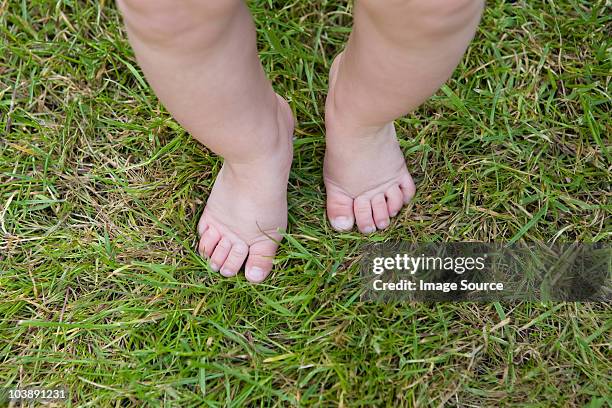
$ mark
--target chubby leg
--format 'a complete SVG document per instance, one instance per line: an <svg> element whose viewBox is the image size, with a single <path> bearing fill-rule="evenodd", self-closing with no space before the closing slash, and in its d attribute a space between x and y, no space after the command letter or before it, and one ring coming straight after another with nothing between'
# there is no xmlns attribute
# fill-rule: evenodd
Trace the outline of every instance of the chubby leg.
<svg viewBox="0 0 612 408"><path fill-rule="evenodd" d="M275 94L264 72L257 54L254 23L246 6L241 0L179 0L118 0L119 7L124 17L130 41L142 70L161 101L179 122L200 142L224 158L224 164L217 178L198 226L200 253L209 258L211 268L227 276L234 276L244 264L247 280L261 282L270 272L274 255L281 237L278 231L286 228L287 218L286 188L292 157L291 137L294 123L290 108L284 100Z"/></svg>
<svg viewBox="0 0 612 408"><path fill-rule="evenodd" d="M390 220L415 194L415 185L408 171L396 137L393 121L415 109L434 93L450 76L462 57L476 30L484 5L483 0L355 0L354 27L345 50L336 57L330 72L330 87L326 103L326 136L325 179L327 194L327 213L333 227L338 230L350 230L355 222L362 233L370 233L388 227Z"/></svg>

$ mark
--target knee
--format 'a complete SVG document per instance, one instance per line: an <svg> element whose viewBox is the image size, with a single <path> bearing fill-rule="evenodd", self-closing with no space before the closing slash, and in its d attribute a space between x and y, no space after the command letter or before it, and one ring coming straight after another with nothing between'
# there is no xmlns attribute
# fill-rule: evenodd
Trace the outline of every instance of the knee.
<svg viewBox="0 0 612 408"><path fill-rule="evenodd" d="M200 46L208 39L215 42L215 37L220 34L227 23L238 10L241 4L241 0L183 0L179 2L164 0L118 0L117 3L130 34L136 36L142 41L162 46L184 46L189 44L191 40L199 42Z"/></svg>

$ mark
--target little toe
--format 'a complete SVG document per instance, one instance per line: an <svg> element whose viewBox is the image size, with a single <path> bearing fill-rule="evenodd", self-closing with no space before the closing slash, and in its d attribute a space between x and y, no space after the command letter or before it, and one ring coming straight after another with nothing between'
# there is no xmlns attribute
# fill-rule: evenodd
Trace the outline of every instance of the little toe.
<svg viewBox="0 0 612 408"><path fill-rule="evenodd" d="M243 242L234 242L230 251L225 261L220 270L221 274L224 276L233 276L237 274L245 260L248 254L248 246Z"/></svg>
<svg viewBox="0 0 612 408"><path fill-rule="evenodd" d="M210 258L217 244L221 238L221 236L217 229L211 226L204 232L200 240L199 247L199 253L203 256Z"/></svg>
<svg viewBox="0 0 612 408"><path fill-rule="evenodd" d="M354 224L353 205L353 199L347 195L332 191L328 191L327 196L327 214L333 228L338 231L346 231L351 230Z"/></svg>
<svg viewBox="0 0 612 408"><path fill-rule="evenodd" d="M206 221L204 216L202 216L199 221L198 224L197 229L199 237L201 237L205 232L208 228L208 225Z"/></svg>
<svg viewBox="0 0 612 408"><path fill-rule="evenodd" d="M372 197L371 203L372 211L374 220L377 228L382 230L388 227L390 223L389 215L387 205L384 194L380 193Z"/></svg>
<svg viewBox="0 0 612 408"><path fill-rule="evenodd" d="M404 200L403 194L399 186L400 185L394 185L388 189L385 193L387 208L390 216L393 217L397 215L403 206Z"/></svg>
<svg viewBox="0 0 612 408"><path fill-rule="evenodd" d="M218 243L215 248L210 258L209 262L210 266L213 271L218 272L225 261L232 247L232 242L227 238L223 237Z"/></svg>
<svg viewBox="0 0 612 408"><path fill-rule="evenodd" d="M410 176L406 175L400 182L400 188L403 194L403 200L404 204L408 204L412 199L415 195L416 189L414 182Z"/></svg>
<svg viewBox="0 0 612 408"><path fill-rule="evenodd" d="M245 267L245 276L250 282L259 283L263 281L268 275L272 269L274 256L278 247L278 244L272 240L267 240L253 243L249 249L249 255Z"/></svg>
<svg viewBox="0 0 612 408"><path fill-rule="evenodd" d="M371 205L370 200L364 197L360 196L354 200L354 212L357 225L359 229L362 233L367 234L373 233L376 229L372 213L372 209Z"/></svg>

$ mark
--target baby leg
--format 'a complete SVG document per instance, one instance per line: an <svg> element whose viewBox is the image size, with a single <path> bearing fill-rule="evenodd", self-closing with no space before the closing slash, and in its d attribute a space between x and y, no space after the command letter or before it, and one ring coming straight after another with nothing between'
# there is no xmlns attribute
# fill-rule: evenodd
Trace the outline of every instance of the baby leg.
<svg viewBox="0 0 612 408"><path fill-rule="evenodd" d="M331 68L329 90L326 105L326 151L324 175L327 193L327 213L333 227L339 230L350 230L355 222L362 233L370 233L388 226L389 222L414 195L415 187L407 168L396 137L393 121L415 109L434 93L449 78L465 51L474 34L483 9L483 0L355 0L354 27L345 49L336 59Z"/></svg>
<svg viewBox="0 0 612 408"><path fill-rule="evenodd" d="M124 17L130 41L138 62L161 102L193 137L224 158L224 164L217 178L198 226L200 253L209 258L211 268L227 276L235 276L244 262L247 280L261 282L270 272L274 255L281 237L279 231L287 226L286 188L292 157L293 116L285 100L275 94L264 72L257 54L255 28L247 6L241 0L184 0L180 1L156 0L119 0L118 4Z"/></svg>

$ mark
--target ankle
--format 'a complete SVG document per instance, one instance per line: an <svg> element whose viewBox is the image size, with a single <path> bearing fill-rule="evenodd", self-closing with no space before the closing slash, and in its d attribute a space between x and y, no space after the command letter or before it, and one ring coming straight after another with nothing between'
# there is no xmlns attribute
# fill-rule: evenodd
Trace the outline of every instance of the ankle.
<svg viewBox="0 0 612 408"><path fill-rule="evenodd" d="M225 165L231 172L240 172L258 167L268 168L273 165L280 169L285 169L289 170L292 162L293 150L293 137L294 121L292 112L287 102L281 97L276 94L276 106L274 112L274 125L255 133L258 135L256 142L257 147L250 151L248 156L242 157L225 157Z"/></svg>
<svg viewBox="0 0 612 408"><path fill-rule="evenodd" d="M332 100L326 104L325 120L326 130L326 135L334 139L376 139L394 132L394 121L389 122L367 123L355 117L351 114L350 109L344 109Z"/></svg>

